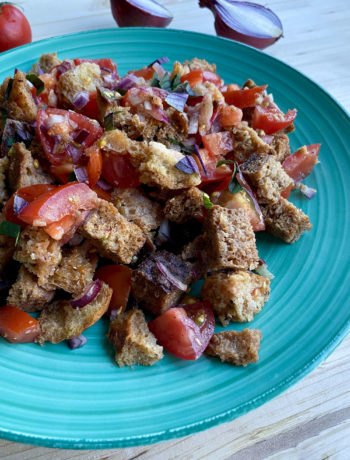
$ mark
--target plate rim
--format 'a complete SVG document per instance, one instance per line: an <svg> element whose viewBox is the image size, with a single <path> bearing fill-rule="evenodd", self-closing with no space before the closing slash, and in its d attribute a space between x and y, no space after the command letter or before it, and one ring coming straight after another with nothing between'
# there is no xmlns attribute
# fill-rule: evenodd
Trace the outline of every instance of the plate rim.
<svg viewBox="0 0 350 460"><path fill-rule="evenodd" d="M169 441L173 439L196 434L224 423L230 422L254 409L275 398L304 378L328 357L342 342L350 331L350 319L339 329L337 334L330 339L326 346L303 367L292 374L277 385L253 399L225 412L191 424L172 429L167 429L160 433L140 435L116 437L109 439L62 437L58 438L54 436L33 435L16 430L8 430L0 427L0 438L16 442L27 443L45 447L71 449L100 449L132 447L152 444L163 441ZM230 43L241 48L246 48L260 55L287 68L289 72L300 75L326 96L328 100L340 110L350 123L350 112L333 96L321 85L301 71L296 69L282 60L250 46L236 41L204 33L179 29L168 28L164 29L143 27L117 28L102 28L82 31L49 37L0 53L0 62L9 56L22 50L48 44L52 41L73 38L77 36L107 33L130 33L130 29L136 32L148 32L155 31L159 33L166 33L170 32L183 35L209 38L218 42L222 41Z"/></svg>

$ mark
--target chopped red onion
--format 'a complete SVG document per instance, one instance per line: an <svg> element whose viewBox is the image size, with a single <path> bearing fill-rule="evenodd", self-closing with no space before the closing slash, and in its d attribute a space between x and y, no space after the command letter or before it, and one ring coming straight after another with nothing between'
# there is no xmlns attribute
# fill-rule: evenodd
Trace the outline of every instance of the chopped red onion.
<svg viewBox="0 0 350 460"><path fill-rule="evenodd" d="M199 116L198 111L196 112L192 112L189 116L189 121L188 134L196 134L198 130L199 124Z"/></svg>
<svg viewBox="0 0 350 460"><path fill-rule="evenodd" d="M203 161L199 151L199 148L197 144L195 144L194 143L195 153L197 156L200 162L204 172L206 176L208 176L208 172Z"/></svg>
<svg viewBox="0 0 350 460"><path fill-rule="evenodd" d="M33 99L36 106L39 106L41 103L38 97L37 96L33 96Z"/></svg>
<svg viewBox="0 0 350 460"><path fill-rule="evenodd" d="M166 56L162 57L161 57L157 59L150 64L149 63L148 67L152 67L155 63L162 64L167 63L169 62L169 58Z"/></svg>
<svg viewBox="0 0 350 460"><path fill-rule="evenodd" d="M300 191L309 199L313 199L317 192L316 190L305 185L306 184L298 183L296 182L295 184Z"/></svg>
<svg viewBox="0 0 350 460"><path fill-rule="evenodd" d="M265 143L270 145L272 142L274 138L274 136L270 135L265 135L260 138L265 142Z"/></svg>
<svg viewBox="0 0 350 460"><path fill-rule="evenodd" d="M157 74L159 79L160 79L166 74L166 70L157 62L155 62L152 66L152 67L155 71Z"/></svg>
<svg viewBox="0 0 350 460"><path fill-rule="evenodd" d="M49 130L53 125L62 123L66 123L67 120L65 116L60 115L56 114L50 114L45 120L44 125L47 130Z"/></svg>
<svg viewBox="0 0 350 460"><path fill-rule="evenodd" d="M166 219L163 219L158 230L158 232L156 240L156 245L160 245L168 241L172 241L170 234L171 234L170 223L169 219L164 218Z"/></svg>
<svg viewBox="0 0 350 460"><path fill-rule="evenodd" d="M173 275L162 262L158 261L157 260L156 264L160 272L167 278L169 282L179 289L183 291L187 291L187 285Z"/></svg>
<svg viewBox="0 0 350 460"><path fill-rule="evenodd" d="M67 155L71 157L73 161L73 164L77 164L79 161L83 153L81 149L79 149L71 144L68 144L65 149L65 151L67 154Z"/></svg>
<svg viewBox="0 0 350 460"><path fill-rule="evenodd" d="M152 108L153 109L149 112L151 116L159 121L163 122L166 124L170 124L170 121L167 115L164 110L159 107L160 106L153 105Z"/></svg>
<svg viewBox="0 0 350 460"><path fill-rule="evenodd" d="M188 94L184 93L171 92L173 93L169 93L165 100L166 103L177 110L177 111L182 112L184 111L184 108L188 98Z"/></svg>
<svg viewBox="0 0 350 460"><path fill-rule="evenodd" d="M39 64L37 63L35 66L36 70L38 74L39 75L45 74L44 73L44 72L41 68Z"/></svg>
<svg viewBox="0 0 350 460"><path fill-rule="evenodd" d="M109 68L104 66L100 66L100 68L101 70L106 72L108 73L112 73L113 71Z"/></svg>
<svg viewBox="0 0 350 460"><path fill-rule="evenodd" d="M186 156L176 163L175 166L177 169L187 174L198 173L196 174L200 175L198 167L196 162L192 156L190 155L186 155Z"/></svg>
<svg viewBox="0 0 350 460"><path fill-rule="evenodd" d="M84 336L81 334L78 336L67 340L67 343L70 349L72 350L83 347L87 343L88 339Z"/></svg>
<svg viewBox="0 0 350 460"><path fill-rule="evenodd" d="M10 149L13 143L18 142L24 142L27 148L31 142L33 138L34 129L30 124L7 118L5 125L3 130L2 137L0 136L1 145L0 149L2 156L6 155Z"/></svg>
<svg viewBox="0 0 350 460"><path fill-rule="evenodd" d="M81 110L82 108L86 106L89 101L89 93L86 91L80 91L76 93L75 93L73 97L73 101L72 102L74 106L77 110Z"/></svg>
<svg viewBox="0 0 350 460"><path fill-rule="evenodd" d="M90 133L86 129L82 129L78 131L74 133L73 133L72 137L75 142L81 144L84 142L89 135Z"/></svg>
<svg viewBox="0 0 350 460"><path fill-rule="evenodd" d="M107 191L112 189L113 188L112 185L111 185L107 183L102 179L99 179L97 183L98 186L103 190Z"/></svg>
<svg viewBox="0 0 350 460"><path fill-rule="evenodd" d="M71 61L65 60L63 62L56 67L57 77L58 78L64 73L70 70L74 67L74 65Z"/></svg>
<svg viewBox="0 0 350 460"><path fill-rule="evenodd" d="M123 91L127 91L132 88L136 86L141 82L140 78L131 73L129 74L128 74L122 78L117 82L117 88L123 90Z"/></svg>
<svg viewBox="0 0 350 460"><path fill-rule="evenodd" d="M246 192L251 199L254 206L256 212L259 217L259 223L265 226L263 215L261 209L253 192L243 175L239 166L237 166L237 170L236 177L237 180L241 186Z"/></svg>
<svg viewBox="0 0 350 460"><path fill-rule="evenodd" d="M255 273L259 275L269 279L270 280L274 278L274 275L268 270L266 262L262 259L261 260L260 258L258 267L254 270Z"/></svg>
<svg viewBox="0 0 350 460"><path fill-rule="evenodd" d="M13 210L16 215L17 215L30 203L26 201L26 200L16 194L14 195Z"/></svg>
<svg viewBox="0 0 350 460"><path fill-rule="evenodd" d="M86 171L84 167L82 167L76 168L75 166L74 171L75 175L78 181L81 182L85 182L85 184L88 180L88 177Z"/></svg>
<svg viewBox="0 0 350 460"><path fill-rule="evenodd" d="M77 299L73 299L71 302L71 306L76 309L85 307L86 305L90 303L96 298L100 291L102 287L102 285L101 281L97 279L91 282L84 293L81 297Z"/></svg>

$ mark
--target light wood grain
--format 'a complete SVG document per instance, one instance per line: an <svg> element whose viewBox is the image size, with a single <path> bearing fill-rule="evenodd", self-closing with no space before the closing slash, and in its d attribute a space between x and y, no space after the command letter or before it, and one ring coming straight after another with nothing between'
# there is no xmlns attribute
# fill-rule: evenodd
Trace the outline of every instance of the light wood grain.
<svg viewBox="0 0 350 460"><path fill-rule="evenodd" d="M283 394L261 407L232 422L192 436L151 446L94 451L59 450L25 445L0 439L0 458L9 460L60 459L113 459L130 460L135 458L160 460L207 459L255 460L264 459L327 459L346 460L350 458L350 337L348 337L330 357L307 377ZM289 2L282 0L270 0L267 5L279 15L284 26L284 38L265 51L306 74L326 89L346 108L350 111L350 9L348 0L296 0ZM83 0L52 2L41 0L23 0L18 2L22 6L32 25L35 40L51 36L91 29L116 27L110 12L108 0ZM173 11L175 17L170 27L214 34L213 19L209 10L197 8L196 0L163 0L163 4Z"/></svg>

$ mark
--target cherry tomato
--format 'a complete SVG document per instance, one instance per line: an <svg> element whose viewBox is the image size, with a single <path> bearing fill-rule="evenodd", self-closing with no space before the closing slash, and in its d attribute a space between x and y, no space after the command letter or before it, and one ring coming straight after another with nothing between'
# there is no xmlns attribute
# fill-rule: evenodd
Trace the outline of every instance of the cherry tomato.
<svg viewBox="0 0 350 460"><path fill-rule="evenodd" d="M296 182L300 182L312 172L313 168L318 161L318 156L321 144L311 144L313 145L304 146L299 149L294 153L285 159L282 165L287 174Z"/></svg>
<svg viewBox="0 0 350 460"><path fill-rule="evenodd" d="M92 187L96 185L101 175L103 163L102 162L102 155L100 149L93 146L87 149L85 153L89 156L88 164L86 168L88 179L89 186Z"/></svg>
<svg viewBox="0 0 350 460"><path fill-rule="evenodd" d="M0 28L1 32L0 37L0 52L2 52L27 43L32 42L32 33L30 25L28 21L22 12L18 8L11 4L7 4L7 2L0 2Z"/></svg>
<svg viewBox="0 0 350 460"><path fill-rule="evenodd" d="M293 122L296 117L297 113L297 109L289 110L285 115L275 104L271 104L266 107L256 106L253 114L252 125L253 129L261 129L267 134L272 134L276 132L286 128Z"/></svg>
<svg viewBox="0 0 350 460"><path fill-rule="evenodd" d="M243 117L243 113L241 109L236 107L233 105L228 105L222 109L221 118L221 123L223 128L233 126L241 121Z"/></svg>
<svg viewBox="0 0 350 460"><path fill-rule="evenodd" d="M256 98L267 88L267 84L262 86L257 86L252 88L246 89L228 89L227 91L223 91L222 93L224 97L227 104L233 105L237 107L243 109L241 108L254 107L256 104Z"/></svg>
<svg viewBox="0 0 350 460"><path fill-rule="evenodd" d="M127 304L130 292L131 284L131 280L132 270L128 266L124 265L106 265L97 270L95 274L95 279L99 279L105 282L109 287L113 289L113 293L109 306L108 314L113 310L119 310L124 311Z"/></svg>
<svg viewBox="0 0 350 460"><path fill-rule="evenodd" d="M39 322L27 313L11 305L8 305L0 307L0 335L10 342L15 343L27 343L32 342L41 334Z"/></svg>
<svg viewBox="0 0 350 460"><path fill-rule="evenodd" d="M130 159L130 155L127 154L123 155L105 153L103 157L103 164L102 175L105 180L111 184L123 188L127 188L138 187L140 184L138 174L131 164Z"/></svg>
<svg viewBox="0 0 350 460"><path fill-rule="evenodd" d="M97 195L84 183L73 182L68 184L56 187L56 188L41 195L26 206L18 216L21 220L32 225L43 226L59 221L68 215L76 217L85 211L93 209L97 204Z"/></svg>
<svg viewBox="0 0 350 460"><path fill-rule="evenodd" d="M209 303L205 302L198 302L191 305L181 305L171 308L161 315L149 323L149 328L155 336L160 344L169 352L180 358L188 360L195 360L199 358L207 346L214 332L215 326L215 321L213 313Z"/></svg>
<svg viewBox="0 0 350 460"><path fill-rule="evenodd" d="M202 136L202 140L205 148L211 153L216 156L220 155L224 156L233 150L233 140L230 132L226 131L222 132L209 134Z"/></svg>

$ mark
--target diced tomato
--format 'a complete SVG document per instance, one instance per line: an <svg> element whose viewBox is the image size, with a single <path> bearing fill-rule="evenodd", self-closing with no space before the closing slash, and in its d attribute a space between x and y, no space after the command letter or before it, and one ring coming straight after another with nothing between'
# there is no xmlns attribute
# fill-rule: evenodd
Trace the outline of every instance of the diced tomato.
<svg viewBox="0 0 350 460"><path fill-rule="evenodd" d="M97 195L84 183L73 182L68 184L56 187L54 190L46 192L35 199L20 212L19 218L25 222L35 226L45 226L54 222L57 222L69 215L78 218L82 212L93 209L97 204Z"/></svg>
<svg viewBox="0 0 350 460"><path fill-rule="evenodd" d="M207 346L214 332L215 326L215 319L210 304L206 302L199 302L189 305L181 305L171 308L148 324L151 331L155 336L160 344L169 352L180 358L188 360L195 360L199 358Z"/></svg>
<svg viewBox="0 0 350 460"><path fill-rule="evenodd" d="M128 90L122 99L122 106L128 106L135 107L140 104L146 101L151 101L154 96L158 97L163 100L167 97L168 93L167 91L161 88L152 87L148 86L138 86L140 87L135 87Z"/></svg>
<svg viewBox="0 0 350 460"><path fill-rule="evenodd" d="M60 165L63 163L74 162L65 147L60 150L57 149L57 143L64 138L66 139L65 144L69 145L70 143L74 144L74 135L82 130L86 130L89 134L80 145L82 149L89 147L102 135L103 131L102 127L96 122L83 115L72 111L67 111L62 109L50 108L38 110L37 119L36 132L41 144L48 159L53 165Z"/></svg>
<svg viewBox="0 0 350 460"><path fill-rule="evenodd" d="M51 165L50 167L50 171L56 178L60 183L65 184L68 182L68 176L72 173L74 169L74 165L71 163L62 163L64 164L56 165Z"/></svg>
<svg viewBox="0 0 350 460"><path fill-rule="evenodd" d="M0 335L10 342L15 343L26 343L33 342L38 337L41 332L39 322L27 313L12 305L8 305L0 307Z"/></svg>
<svg viewBox="0 0 350 460"><path fill-rule="evenodd" d="M300 182L312 172L313 168L318 161L318 157L321 144L311 144L313 145L304 146L300 148L294 153L285 159L282 165L287 174L296 182Z"/></svg>
<svg viewBox="0 0 350 460"><path fill-rule="evenodd" d="M293 184L290 184L285 190L281 191L281 196L286 199L288 200L291 192L293 188Z"/></svg>
<svg viewBox="0 0 350 460"><path fill-rule="evenodd" d="M237 84L229 84L221 87L221 91L222 93L236 90L240 90L242 88Z"/></svg>
<svg viewBox="0 0 350 460"><path fill-rule="evenodd" d="M108 201L110 201L111 197L111 193L109 190L105 190L100 187L97 185L94 186L89 188L91 188L97 194L98 198Z"/></svg>
<svg viewBox="0 0 350 460"><path fill-rule="evenodd" d="M53 222L53 223L47 225L44 229L53 239L57 240L61 240L63 236L66 232L71 231L72 228L76 220L75 216L67 215L57 222Z"/></svg>
<svg viewBox="0 0 350 460"><path fill-rule="evenodd" d="M221 118L221 123L223 128L233 126L241 121L243 117L243 113L241 109L236 107L233 105L228 105L222 109Z"/></svg>
<svg viewBox="0 0 350 460"><path fill-rule="evenodd" d="M49 97L50 91L55 91L57 82L56 77L54 74L49 73L45 73L38 76L43 82L45 88L38 96L36 88L33 85L31 88L31 92L34 97L36 97L36 103L39 108L46 105L50 105L49 102Z"/></svg>
<svg viewBox="0 0 350 460"><path fill-rule="evenodd" d="M95 63L95 64L99 65L101 69L105 68L108 69L113 73L115 73L118 77L117 67L116 63L111 59L110 58L92 59L80 59L76 58L78 59L74 59L74 64L77 66L85 62Z"/></svg>
<svg viewBox="0 0 350 460"><path fill-rule="evenodd" d="M154 75L155 71L152 67L144 67L144 68L136 70L129 72L138 77L142 77L146 80L148 80L152 79L153 75Z"/></svg>
<svg viewBox="0 0 350 460"><path fill-rule="evenodd" d="M88 164L86 168L87 172L89 186L92 187L96 185L101 175L103 163L102 162L102 157L101 150L98 148L93 146L85 150L85 154L89 156Z"/></svg>
<svg viewBox="0 0 350 460"><path fill-rule="evenodd" d="M99 279L105 282L110 287L113 289L113 293L109 306L108 314L113 310L117 310L124 311L126 307L128 300L130 292L131 286L131 280L132 270L128 266L124 265L106 265L97 270L95 274L95 279Z"/></svg>
<svg viewBox="0 0 350 460"><path fill-rule="evenodd" d="M28 202L32 202L36 198L44 193L55 189L56 187L55 185L47 184L38 184L30 186L21 188L16 191L7 202L3 208L3 212L6 220L10 222L15 223L19 225L23 225L25 223L14 213L13 206L15 195L17 195L22 198Z"/></svg>
<svg viewBox="0 0 350 460"><path fill-rule="evenodd" d="M131 164L130 159L130 155L128 154L120 155L122 154L115 154L105 153L103 157L103 164L102 175L105 180L111 184L123 188L128 188L137 187L140 185L139 178L138 174Z"/></svg>
<svg viewBox="0 0 350 460"><path fill-rule="evenodd" d="M194 157L198 165L200 172L202 181L200 185L205 185L212 182L218 182L223 180L227 178L231 178L232 172L229 166L225 164L217 168L217 163L221 158L214 155L206 149L200 149L199 151L203 162L206 168L207 174L204 171L198 158Z"/></svg>
<svg viewBox="0 0 350 460"><path fill-rule="evenodd" d="M205 148L211 153L216 156L220 156L220 155L224 156L233 150L233 141L231 133L227 131L222 132L209 134L202 136L202 140Z"/></svg>
<svg viewBox="0 0 350 460"><path fill-rule="evenodd" d="M203 82L209 81L219 87L221 86L222 81L220 77L215 73L207 70L204 70L203 73Z"/></svg>
<svg viewBox="0 0 350 460"><path fill-rule="evenodd" d="M297 113L297 109L290 110L289 109L285 115L275 104L271 104L266 107L256 106L253 114L252 125L253 129L259 129L263 130L267 134L272 134L276 132L286 128L293 122L296 117Z"/></svg>
<svg viewBox="0 0 350 460"><path fill-rule="evenodd" d="M186 74L182 76L181 77L181 83L184 83L186 80L192 88L193 87L204 82L208 81L213 83L217 86L219 87L220 86L222 82L220 77L215 73L207 70L195 69Z"/></svg>
<svg viewBox="0 0 350 460"><path fill-rule="evenodd" d="M242 89L234 89L230 88L222 92L223 95L227 104L233 105L237 107L243 109L241 108L254 107L256 104L256 98L267 88L267 84L262 86L257 86L252 88Z"/></svg>
<svg viewBox="0 0 350 460"><path fill-rule="evenodd" d="M87 103L81 110L77 110L77 112L82 114L89 118L96 120L98 120L99 116L99 110L97 100L97 91L91 91L89 94L89 99Z"/></svg>

